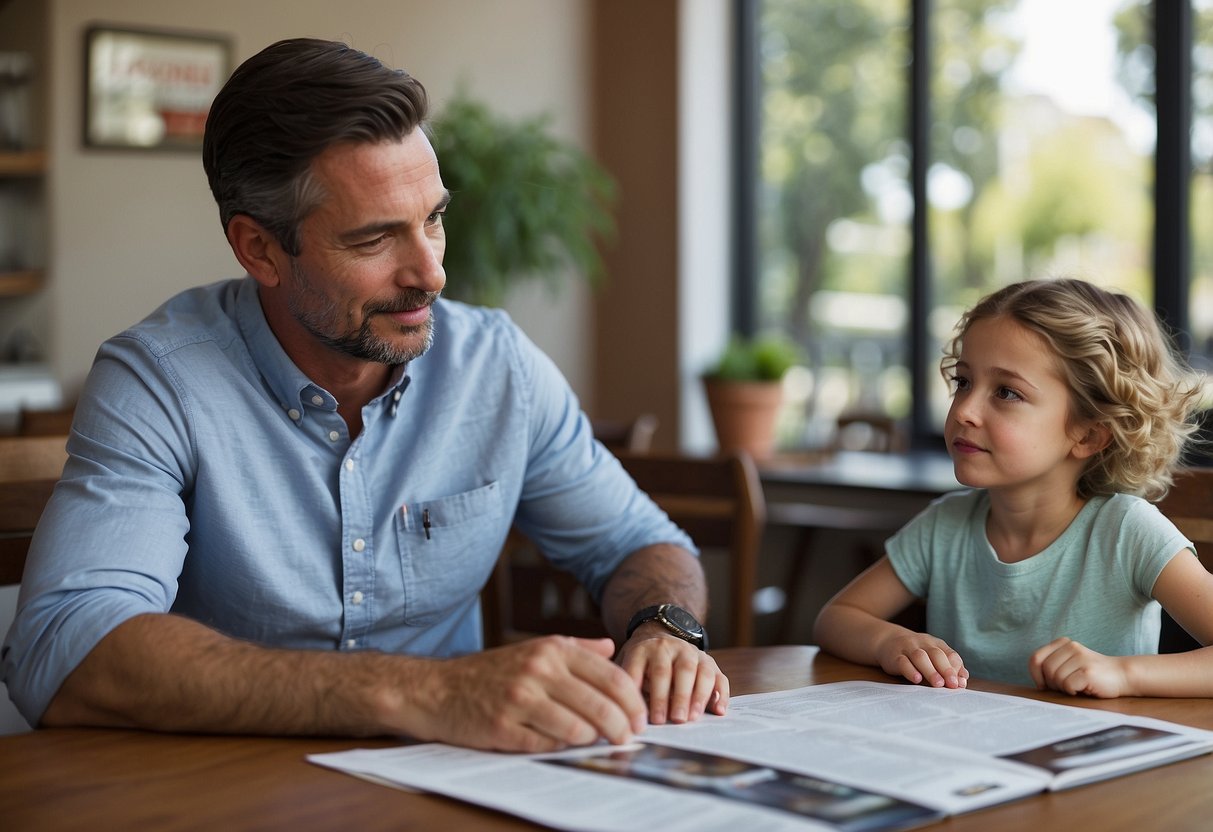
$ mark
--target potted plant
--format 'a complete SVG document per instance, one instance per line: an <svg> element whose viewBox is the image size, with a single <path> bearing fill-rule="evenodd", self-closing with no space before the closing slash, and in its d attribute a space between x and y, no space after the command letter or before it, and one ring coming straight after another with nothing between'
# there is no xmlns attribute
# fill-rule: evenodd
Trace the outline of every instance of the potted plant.
<svg viewBox="0 0 1213 832"><path fill-rule="evenodd" d="M788 339L777 335L764 335L750 338L734 335L715 364L704 374L702 378L719 445L722 451L744 450L757 460L769 457L775 448L777 418L783 399L782 381L787 371L801 360L800 349Z"/></svg>
<svg viewBox="0 0 1213 832"><path fill-rule="evenodd" d="M445 296L485 305L501 305L510 286L519 281L544 279L554 291L571 268L595 285L604 271L597 245L614 235L615 225L611 209L616 185L607 172L577 147L550 134L547 116L512 122L497 115L461 91L450 100L429 127L445 185L452 194L452 205L444 220L448 239L444 265L449 278Z"/></svg>

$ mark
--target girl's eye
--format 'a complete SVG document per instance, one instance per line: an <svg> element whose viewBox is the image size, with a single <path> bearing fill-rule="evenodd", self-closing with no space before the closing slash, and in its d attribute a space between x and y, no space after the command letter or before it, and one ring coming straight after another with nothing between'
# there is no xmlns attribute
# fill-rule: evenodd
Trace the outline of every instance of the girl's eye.
<svg viewBox="0 0 1213 832"><path fill-rule="evenodd" d="M955 392L960 392L968 389L969 385L969 381L966 377L958 375L950 377L949 381Z"/></svg>
<svg viewBox="0 0 1213 832"><path fill-rule="evenodd" d="M1016 401L1021 400L1021 396L1016 391L1006 386L998 388L996 392L996 397L1005 401Z"/></svg>

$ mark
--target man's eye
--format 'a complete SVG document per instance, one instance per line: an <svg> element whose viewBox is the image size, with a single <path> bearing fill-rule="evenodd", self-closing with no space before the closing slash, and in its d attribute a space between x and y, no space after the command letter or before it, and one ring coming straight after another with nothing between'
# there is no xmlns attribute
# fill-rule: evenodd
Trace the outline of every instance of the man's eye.
<svg viewBox="0 0 1213 832"><path fill-rule="evenodd" d="M432 225L437 224L441 224L446 211L442 210L443 211L436 211L430 214L427 218L427 224Z"/></svg>
<svg viewBox="0 0 1213 832"><path fill-rule="evenodd" d="M358 243L357 246L360 248L373 248L378 246L383 243L386 238L386 235L380 235L372 239Z"/></svg>

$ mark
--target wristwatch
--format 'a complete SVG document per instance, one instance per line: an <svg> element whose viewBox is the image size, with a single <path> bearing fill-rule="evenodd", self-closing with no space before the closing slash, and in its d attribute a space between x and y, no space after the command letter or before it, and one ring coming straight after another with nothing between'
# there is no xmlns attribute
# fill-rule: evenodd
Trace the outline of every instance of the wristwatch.
<svg viewBox="0 0 1213 832"><path fill-rule="evenodd" d="M668 603L645 607L634 615L627 626L626 635L627 640L639 626L650 621L657 621L674 635L685 640L702 650L708 650L708 637L705 629L692 613L681 607Z"/></svg>

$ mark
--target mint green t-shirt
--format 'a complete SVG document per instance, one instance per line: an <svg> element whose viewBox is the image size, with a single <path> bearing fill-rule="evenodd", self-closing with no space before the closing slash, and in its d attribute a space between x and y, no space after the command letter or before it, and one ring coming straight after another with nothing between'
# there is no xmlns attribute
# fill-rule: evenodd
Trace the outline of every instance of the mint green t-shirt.
<svg viewBox="0 0 1213 832"><path fill-rule="evenodd" d="M910 592L927 602L927 631L951 644L975 678L1031 685L1027 659L1034 650L1063 635L1105 655L1157 654L1162 606L1151 598L1154 583L1170 559L1186 547L1195 556L1194 545L1150 502L1124 494L1091 498L1057 540L1036 555L1017 563L1000 562L984 531L990 506L987 491L976 489L947 494L934 502L885 544L893 569Z"/></svg>

